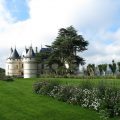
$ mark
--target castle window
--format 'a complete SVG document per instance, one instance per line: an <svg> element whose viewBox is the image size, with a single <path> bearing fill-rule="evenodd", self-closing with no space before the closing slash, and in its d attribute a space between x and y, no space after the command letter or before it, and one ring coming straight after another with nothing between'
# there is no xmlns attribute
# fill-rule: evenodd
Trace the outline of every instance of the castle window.
<svg viewBox="0 0 120 120"><path fill-rule="evenodd" d="M23 65L22 63L22 67L23 69Z"/></svg>

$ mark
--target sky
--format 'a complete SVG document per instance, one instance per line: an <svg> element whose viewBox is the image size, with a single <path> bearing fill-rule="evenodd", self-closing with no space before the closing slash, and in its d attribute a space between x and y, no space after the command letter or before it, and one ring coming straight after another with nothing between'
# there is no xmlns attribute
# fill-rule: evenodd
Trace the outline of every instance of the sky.
<svg viewBox="0 0 120 120"><path fill-rule="evenodd" d="M22 51L24 50L25 46L28 47L32 44L33 48L37 46L40 50L42 44L42 48L46 45L50 45L54 41L58 34L58 29L68 27L72 25L78 32L80 34L89 42L88 50L79 55L85 58L87 64L92 63L96 64L110 63L113 59L117 62L120 61L120 0L0 0L0 67L5 68L6 57L9 57L11 47L16 48L21 56Z"/></svg>

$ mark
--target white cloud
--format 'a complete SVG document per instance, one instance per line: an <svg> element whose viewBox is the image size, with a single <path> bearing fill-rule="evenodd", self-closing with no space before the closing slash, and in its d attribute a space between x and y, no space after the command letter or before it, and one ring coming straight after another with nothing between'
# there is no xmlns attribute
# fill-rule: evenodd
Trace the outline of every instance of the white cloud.
<svg viewBox="0 0 120 120"><path fill-rule="evenodd" d="M35 0L31 0L29 4L30 10L30 19L20 22L22 21L12 24L14 23L9 23L8 20L5 19L3 20L5 23L3 27L4 28L4 32L0 32L1 39L5 40L4 41L1 46L8 47L10 47L10 45L15 45L15 44L19 47L26 45L30 45L32 43L35 45L46 44L50 44L52 40L53 41L57 34L59 28L64 27L66 27L72 24L71 20L72 18L72 11L74 11L75 4L74 3L72 0L71 1L65 0L67 1L60 0L62 1L56 0L58 1L54 0L52 2L48 0L41 1ZM9 18L10 19L11 19L10 15ZM3 24L2 21L1 24ZM4 18L3 15L2 17ZM8 43L10 44L5 44ZM6 11L5 13L7 13ZM51 41L50 39L51 37Z"/></svg>
<svg viewBox="0 0 120 120"><path fill-rule="evenodd" d="M0 38L1 42L0 47L8 50L12 45L14 47L16 44L17 48L19 48L33 44L33 46L37 46L40 47L41 45L50 44L54 40L57 35L58 30L62 27L67 27L71 25L75 26L76 29L77 27L78 32L83 34L84 38L90 42L88 43L90 43L88 51L82 54L87 58L87 63L91 61L91 62L98 63L106 61L111 61L113 58L119 60L120 40L119 42L120 34L120 30L118 26L118 30L114 31L109 31L108 28L114 24L117 24L120 19L116 19L116 16L119 10L120 2L119 0L114 1L112 0L105 0L107 1L101 0L50 0L28 0L28 2L30 10L30 18L25 21L20 21L16 23L13 23L13 19L10 15L8 11L4 9L4 0L0 0ZM105 43L110 41L109 40L113 41L112 42L108 44ZM0 58L4 62L3 58ZM5 53L7 57L7 55L9 54Z"/></svg>

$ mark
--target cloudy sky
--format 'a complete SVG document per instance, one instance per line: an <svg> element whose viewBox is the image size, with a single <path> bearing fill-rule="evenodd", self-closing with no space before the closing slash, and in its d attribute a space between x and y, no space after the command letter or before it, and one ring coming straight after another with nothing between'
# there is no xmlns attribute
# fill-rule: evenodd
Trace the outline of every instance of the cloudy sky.
<svg viewBox="0 0 120 120"><path fill-rule="evenodd" d="M0 67L5 67L5 60L8 56L12 45L13 49L16 45L17 50L21 53L25 46L29 47L32 44L33 47L38 46L39 48L47 44L47 45L52 43L56 37L59 29L63 27L67 27L71 25L75 27L79 34L82 34L85 39L89 41L88 51L79 54L85 57L87 63L95 63L95 64L111 62L113 58L116 62L120 60L120 0L0 0Z"/></svg>

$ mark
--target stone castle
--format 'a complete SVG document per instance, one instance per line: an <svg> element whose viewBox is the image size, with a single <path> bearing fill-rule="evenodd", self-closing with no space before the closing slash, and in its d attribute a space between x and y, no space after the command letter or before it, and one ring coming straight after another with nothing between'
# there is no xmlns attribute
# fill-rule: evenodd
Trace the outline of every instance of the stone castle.
<svg viewBox="0 0 120 120"><path fill-rule="evenodd" d="M21 57L19 54L16 49L15 47L14 51L11 47L11 52L9 57L7 58L6 63L6 76L15 76L22 77L26 78L37 77L38 73L40 73L41 65L36 62L36 60L35 56L37 51L37 47L36 46L36 51L35 53L32 47L33 46L30 46L29 49L25 48L25 50L22 54ZM41 48L40 52L41 50L41 52L45 50L47 48Z"/></svg>
<svg viewBox="0 0 120 120"><path fill-rule="evenodd" d="M11 52L9 56L6 60L6 68L5 72L6 76L14 76L28 78L37 77L42 74L43 74L43 72L47 74L48 72L49 74L50 69L45 63L44 65L42 64L37 62L36 59L36 54L38 53L37 48L36 46L36 50L35 53L33 49L31 45L28 49L27 49L26 47L25 49L21 56L18 54L20 53L18 53L16 48L13 50L11 47ZM41 48L39 52L51 51L50 50L52 49L48 48ZM79 71L79 66L76 66L76 73L80 72ZM57 66L57 64L53 64L53 68L56 68ZM65 63L66 68L68 69L69 67L67 63Z"/></svg>

